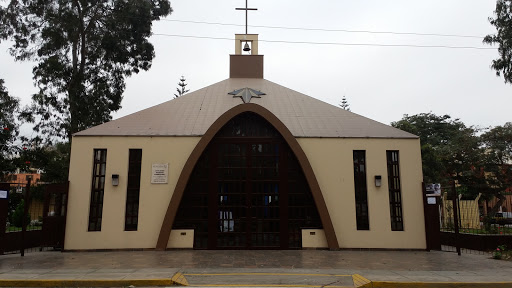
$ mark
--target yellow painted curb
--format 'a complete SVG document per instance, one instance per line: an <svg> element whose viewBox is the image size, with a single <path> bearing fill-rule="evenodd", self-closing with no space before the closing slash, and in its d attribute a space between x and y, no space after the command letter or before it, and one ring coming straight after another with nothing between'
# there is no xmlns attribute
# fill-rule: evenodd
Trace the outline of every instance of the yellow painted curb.
<svg viewBox="0 0 512 288"><path fill-rule="evenodd" d="M372 281L369 280L358 274L353 274L352 277L353 279L354 287L361 288L372 288Z"/></svg>
<svg viewBox="0 0 512 288"><path fill-rule="evenodd" d="M376 281L371 281L372 286L367 287L380 288L508 288L512 287L512 282L489 282L485 283L471 282L398 282Z"/></svg>
<svg viewBox="0 0 512 288"><path fill-rule="evenodd" d="M186 273L182 275L187 276L303 276L326 277L352 277L352 275L329 274L295 273L279 273L257 272L251 272L247 273ZM192 286L203 287L286 287L293 288L297 287L316 288L352 288L355 286L320 285L291 284L255 284L253 283L249 284L245 283L227 284L196 284L192 282Z"/></svg>
<svg viewBox="0 0 512 288"><path fill-rule="evenodd" d="M6 280L2 279L0 282L0 287L78 287L82 286L91 287L123 287L132 285L137 286L160 286L183 285L183 284L175 282L171 279L137 279L115 280L53 280Z"/></svg>
<svg viewBox="0 0 512 288"><path fill-rule="evenodd" d="M189 284L186 278L185 279L185 275L179 272L175 274L171 279L172 280L174 284L181 286L188 286Z"/></svg>
<svg viewBox="0 0 512 288"><path fill-rule="evenodd" d="M353 288L350 286L333 286L329 285L325 286L321 285L317 285L287 284L202 284L200 285L193 285L196 287L280 287L297 288L301 287L312 288Z"/></svg>

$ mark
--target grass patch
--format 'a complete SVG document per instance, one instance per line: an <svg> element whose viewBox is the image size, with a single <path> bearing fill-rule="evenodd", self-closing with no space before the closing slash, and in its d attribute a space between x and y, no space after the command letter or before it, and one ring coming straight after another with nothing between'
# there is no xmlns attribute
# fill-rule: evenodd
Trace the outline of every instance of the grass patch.
<svg viewBox="0 0 512 288"><path fill-rule="evenodd" d="M467 234L488 235L512 235L512 227L506 226L491 226L488 230L481 228L483 229L469 228L459 228L459 233ZM441 231L446 232L453 232L456 230L452 229L441 229Z"/></svg>
<svg viewBox="0 0 512 288"><path fill-rule="evenodd" d="M22 230L22 228L21 227L13 226L8 226L10 227L6 228L6 233L15 232L21 232ZM26 231L42 230L42 226L40 225L38 226L28 225L26 229Z"/></svg>

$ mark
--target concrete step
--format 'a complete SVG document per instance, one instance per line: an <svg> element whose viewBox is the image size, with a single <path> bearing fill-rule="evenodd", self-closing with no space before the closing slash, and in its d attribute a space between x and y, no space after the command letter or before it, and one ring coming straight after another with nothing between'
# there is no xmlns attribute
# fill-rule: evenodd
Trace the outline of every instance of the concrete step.
<svg viewBox="0 0 512 288"><path fill-rule="evenodd" d="M315 274L297 273L183 273L190 287L257 287L326 287L336 288L355 287L360 287L361 285L355 285L355 283L360 284L364 282L364 278L358 275Z"/></svg>

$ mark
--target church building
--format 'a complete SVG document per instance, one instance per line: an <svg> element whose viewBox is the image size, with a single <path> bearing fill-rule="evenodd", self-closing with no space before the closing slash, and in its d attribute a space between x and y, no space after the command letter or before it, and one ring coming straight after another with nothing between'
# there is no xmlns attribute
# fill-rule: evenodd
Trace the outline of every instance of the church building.
<svg viewBox="0 0 512 288"><path fill-rule="evenodd" d="M422 170L419 137L321 101L265 79L263 55L258 55L258 34L236 34L235 54L230 56L230 75L227 79L161 104L74 134L72 140L65 250L126 249L299 249L322 248L334 250L346 248L426 249L422 186ZM250 49L251 55L241 54Z"/></svg>

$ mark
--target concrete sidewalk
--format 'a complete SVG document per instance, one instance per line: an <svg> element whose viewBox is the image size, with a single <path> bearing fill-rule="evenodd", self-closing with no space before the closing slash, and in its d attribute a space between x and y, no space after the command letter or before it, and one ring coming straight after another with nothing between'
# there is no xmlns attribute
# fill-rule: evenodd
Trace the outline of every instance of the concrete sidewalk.
<svg viewBox="0 0 512 288"><path fill-rule="evenodd" d="M105 252L37 252L27 253L24 258L19 255L0 255L0 286L25 286L52 287L63 286L116 287L133 285L138 286L168 286L175 285L206 286L243 286L320 287L421 287L483 287L512 287L512 262L491 259L489 255L464 254L460 256L451 252L395 251L334 251L312 250L264 251L207 251L178 250L174 251L127 251Z"/></svg>

